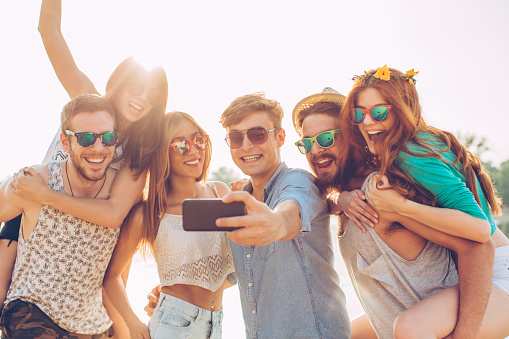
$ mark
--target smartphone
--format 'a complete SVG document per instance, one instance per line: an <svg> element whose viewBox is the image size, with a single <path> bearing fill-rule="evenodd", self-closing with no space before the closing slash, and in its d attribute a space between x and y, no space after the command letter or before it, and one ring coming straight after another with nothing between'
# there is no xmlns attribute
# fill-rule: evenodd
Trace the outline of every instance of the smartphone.
<svg viewBox="0 0 509 339"><path fill-rule="evenodd" d="M187 199L183 200L182 210L183 218L183 228L187 231L231 231L242 227L218 227L215 223L216 219L224 217L238 216L245 215L246 211L244 202L238 201L230 203L223 203L221 199L217 198L210 199Z"/></svg>

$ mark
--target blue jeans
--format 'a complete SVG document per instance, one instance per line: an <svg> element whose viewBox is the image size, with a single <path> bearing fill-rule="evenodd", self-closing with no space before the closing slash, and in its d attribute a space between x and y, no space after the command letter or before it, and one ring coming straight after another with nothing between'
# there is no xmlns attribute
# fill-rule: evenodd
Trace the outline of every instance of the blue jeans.
<svg viewBox="0 0 509 339"><path fill-rule="evenodd" d="M148 324L151 338L155 339L172 338L199 339L220 339L222 336L222 320L223 314L222 310L216 311L209 311L185 301L167 294L161 293L158 304Z"/></svg>

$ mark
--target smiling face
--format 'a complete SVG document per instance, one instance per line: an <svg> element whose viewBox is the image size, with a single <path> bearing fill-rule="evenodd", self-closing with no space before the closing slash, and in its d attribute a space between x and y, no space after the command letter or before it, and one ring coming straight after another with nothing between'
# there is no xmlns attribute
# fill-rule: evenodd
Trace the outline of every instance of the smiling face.
<svg viewBox="0 0 509 339"><path fill-rule="evenodd" d="M77 173L84 179L90 181L97 181L103 179L107 169L113 158L115 146L104 146L98 137L92 146L88 147L83 147L78 144L75 136L61 137L62 144L68 153L72 164ZM110 132L114 132L114 121L110 113L102 111L92 113L88 112L81 112L74 116L70 122L69 129L76 133L85 132L100 133Z"/></svg>
<svg viewBox="0 0 509 339"><path fill-rule="evenodd" d="M171 167L170 176L174 178L177 177L183 177L196 179L200 177L203 171L205 160L205 150L198 150L194 144L193 144L187 154L183 156L178 154L171 147L169 150L169 155ZM186 119L182 119L178 126L176 136L171 141L171 143L186 139L191 140L197 136L201 136L202 134L196 125L192 122ZM206 146L210 148L210 145Z"/></svg>
<svg viewBox="0 0 509 339"><path fill-rule="evenodd" d="M156 79L148 73L143 73L137 75L128 81L115 100L115 105L118 115L124 123L125 128L132 123L138 121L147 115L152 109L154 107L153 100L149 100L150 97L159 92Z"/></svg>
<svg viewBox="0 0 509 339"><path fill-rule="evenodd" d="M282 129L276 129L268 133L268 137L266 142L261 144L253 144L245 134L243 137L242 147L235 149L230 148L231 155L234 162L243 173L250 176L253 182L259 181L263 186L272 176L281 162L280 149L284 143L285 137L285 131ZM234 131L241 131L256 127L262 127L269 131L274 128L274 124L269 117L268 112L254 112L247 115L242 121L237 124L230 125L227 129L228 133Z"/></svg>
<svg viewBox="0 0 509 339"><path fill-rule="evenodd" d="M335 134L335 140L334 145L328 148L322 148L314 141L310 153L306 154L306 157L311 168L318 179L318 182L325 185L331 183L337 174L339 169L338 159L340 150L339 134ZM338 117L333 116L326 114L316 113L308 116L303 120L302 127L302 138L311 138L325 131L339 129L339 121Z"/></svg>
<svg viewBox="0 0 509 339"><path fill-rule="evenodd" d="M376 143L384 138L387 131L389 131L394 124L394 114L389 113L389 116L387 120L380 122L373 120L369 114L365 114L364 121L357 126L363 137L369 150L373 154L377 154L375 147ZM356 108L365 108L363 109L371 108L378 105L387 105L389 104L377 89L369 87L359 92L355 105Z"/></svg>

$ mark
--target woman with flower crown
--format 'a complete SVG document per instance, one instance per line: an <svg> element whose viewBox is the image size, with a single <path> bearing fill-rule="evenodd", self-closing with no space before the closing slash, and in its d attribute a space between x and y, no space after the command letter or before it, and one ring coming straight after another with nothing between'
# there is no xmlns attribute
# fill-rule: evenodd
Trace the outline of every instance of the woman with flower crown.
<svg viewBox="0 0 509 339"><path fill-rule="evenodd" d="M500 213L500 201L489 177L478 158L466 150L452 134L426 124L423 119L415 84L417 72L413 70L403 73L385 66L365 73L358 77L343 106L340 117L344 140L340 167L342 175L339 189L349 190L353 181L374 171L378 172L365 182L366 196L369 203L394 226L393 231L397 232L401 225L426 239L454 250L456 244L467 241L482 246L495 246L494 267L490 259L483 267L478 267L481 273L464 278L465 267L477 263L462 262L458 255L458 271L460 285L447 288L417 303L399 315L394 324L394 337L399 338L424 338L463 337L504 338L509 335L509 251L509 240L494 224L492 214ZM477 288L478 300L465 300L464 296L477 294L462 293L467 289ZM414 259L423 251L426 245L426 240L417 249ZM406 244L393 244L395 249ZM467 307L478 302L478 307ZM464 306L470 311L463 313Z"/></svg>

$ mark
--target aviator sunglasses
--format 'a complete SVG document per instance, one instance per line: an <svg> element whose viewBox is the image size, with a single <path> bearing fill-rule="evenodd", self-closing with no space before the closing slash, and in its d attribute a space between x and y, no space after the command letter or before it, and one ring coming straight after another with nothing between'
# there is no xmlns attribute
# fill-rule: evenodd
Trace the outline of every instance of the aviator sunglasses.
<svg viewBox="0 0 509 339"><path fill-rule="evenodd" d="M341 133L341 129L331 130L322 132L313 137L309 138L304 138L294 143L302 154L307 154L311 152L313 146L313 142L315 142L322 148L329 148L333 146L335 141L335 133Z"/></svg>
<svg viewBox="0 0 509 339"><path fill-rule="evenodd" d="M145 85L146 84L141 81L137 80L132 80L128 82L127 86L127 90L130 95L135 96L140 96L145 90ZM147 100L151 105L156 106L159 102L161 95L160 91L152 88L148 90L147 95Z"/></svg>
<svg viewBox="0 0 509 339"><path fill-rule="evenodd" d="M95 142L97 138L100 138L102 144L107 147L115 146L117 142L119 134L118 132L107 132L100 134L89 132L82 132L76 133L70 130L66 130L66 135L74 135L77 139L77 143L82 147L88 147L92 146Z"/></svg>
<svg viewBox="0 0 509 339"><path fill-rule="evenodd" d="M184 156L190 152L192 145L195 145L196 148L201 151L205 150L208 143L208 135L198 135L200 136L195 136L192 140L186 139L181 140L171 143L170 146L178 155Z"/></svg>
<svg viewBox="0 0 509 339"><path fill-rule="evenodd" d="M254 144L262 144L266 142L268 138L268 133L273 131L277 128L275 128L268 130L263 127L256 127L248 129L239 131L233 131L227 134L225 140L228 146L233 149L236 149L241 147L243 143L244 138L244 134L248 136L249 141Z"/></svg>
<svg viewBox="0 0 509 339"><path fill-rule="evenodd" d="M391 105L379 105L369 108L354 108L353 111L351 122L356 125L361 124L364 120L366 115L369 114L374 121L381 122L386 121L389 117L389 113L392 107Z"/></svg>

